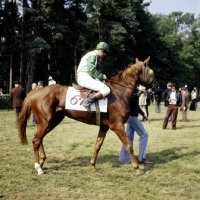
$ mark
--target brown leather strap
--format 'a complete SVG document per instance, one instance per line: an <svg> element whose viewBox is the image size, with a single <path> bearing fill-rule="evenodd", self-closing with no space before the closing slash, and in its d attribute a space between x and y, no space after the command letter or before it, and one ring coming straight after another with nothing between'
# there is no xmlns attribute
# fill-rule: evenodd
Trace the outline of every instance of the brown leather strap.
<svg viewBox="0 0 200 200"><path fill-rule="evenodd" d="M96 125L100 126L100 109L98 99L96 102L95 100L96 114Z"/></svg>

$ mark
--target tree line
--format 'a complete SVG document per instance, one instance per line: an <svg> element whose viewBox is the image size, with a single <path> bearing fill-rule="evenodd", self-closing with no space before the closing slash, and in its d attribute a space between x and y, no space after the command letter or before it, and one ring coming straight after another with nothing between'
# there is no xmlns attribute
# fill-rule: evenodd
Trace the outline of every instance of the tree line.
<svg viewBox="0 0 200 200"><path fill-rule="evenodd" d="M97 43L101 41L107 42L110 47L110 53L104 61L99 60L99 69L109 77L113 76L130 63L135 62L136 56L142 61L151 56L150 67L154 70L156 78L162 88L165 88L168 81L173 82L180 86L188 85L191 90L194 86L199 87L200 64L200 17L196 18L193 13L174 12L168 15L152 14L148 12L148 7L151 3L144 3L143 0L45 0L1 0L0 5L0 86L3 89L4 93L8 93L15 80L19 80L28 93L31 89L31 84L40 80L44 81L45 86L48 82L48 76L52 76L58 84L69 85L75 80L77 67L82 56L87 52L94 49Z"/></svg>

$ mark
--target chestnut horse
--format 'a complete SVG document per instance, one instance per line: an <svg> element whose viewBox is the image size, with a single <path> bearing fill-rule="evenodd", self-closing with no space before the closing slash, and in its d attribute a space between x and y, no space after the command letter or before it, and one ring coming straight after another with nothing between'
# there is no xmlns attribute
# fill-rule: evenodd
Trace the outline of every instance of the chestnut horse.
<svg viewBox="0 0 200 200"><path fill-rule="evenodd" d="M126 135L124 125L128 118L129 114L129 103L138 84L146 86L154 85L154 88L159 87L154 77L154 72L147 66L150 60L149 56L143 63L136 58L136 64L129 64L125 69L120 71L117 75L108 80L107 83L111 90L108 101L107 113L100 113L100 126L94 152L90 162L93 170L95 171L96 169L95 165L98 154L108 131L110 129L115 132L121 141L125 146L131 157L133 167L136 171L136 175L140 175L142 174L140 170L134 154L133 149ZM55 84L30 92L27 96L24 102L19 118L19 136L22 144L27 144L26 128L28 119L32 110L37 122L37 130L32 141L34 150L35 160L35 168L39 174L44 174L42 167L46 158L44 148L42 142L44 137L58 125L63 119L66 116L87 124L96 125L96 112L90 113L86 111L69 110L65 109L65 98L68 90L68 86L66 86Z"/></svg>

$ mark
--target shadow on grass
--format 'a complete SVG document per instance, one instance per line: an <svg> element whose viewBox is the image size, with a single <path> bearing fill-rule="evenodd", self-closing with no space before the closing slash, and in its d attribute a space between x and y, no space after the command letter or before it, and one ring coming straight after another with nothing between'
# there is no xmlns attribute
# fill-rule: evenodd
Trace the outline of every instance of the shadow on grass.
<svg viewBox="0 0 200 200"><path fill-rule="evenodd" d="M178 130L189 128L198 128L196 127L200 128L200 125L194 125L190 124L192 125L185 125L181 127L177 127L177 131ZM199 131L199 129L196 130Z"/></svg>
<svg viewBox="0 0 200 200"><path fill-rule="evenodd" d="M185 153L181 153L182 150L187 149L187 147L174 147L176 148L166 149L159 152L152 153L148 153L148 159L154 163L150 165L145 165L144 170L145 168L144 172L145 171L149 170L148 171L153 169L155 165L161 165L167 163L169 163L173 161L178 160L184 157L193 156L198 156L200 155L200 151L197 151Z"/></svg>
<svg viewBox="0 0 200 200"><path fill-rule="evenodd" d="M188 148L186 147L174 147L176 148L166 149L162 151L153 153L148 153L148 159L154 163L152 164L148 164L144 165L144 172L152 170L155 166L156 165L164 164L175 160L178 160L184 157L193 156L198 156L200 153L200 151L197 151L185 153L179 153L183 150ZM91 156L85 156L83 157L79 157L69 160L60 160L56 158L52 158L48 159L47 163L51 166L47 168L42 168L46 171L57 170L66 170L71 167L85 167L90 165L90 162ZM123 165L128 165L128 163L120 163L118 160L118 155L110 154L108 155L102 155L104 156L98 155L96 163L96 167L99 168L99 165L107 163L111 163L112 167L114 168L114 167L118 168Z"/></svg>
<svg viewBox="0 0 200 200"><path fill-rule="evenodd" d="M51 158L47 161L51 166L48 168L43 167L44 170L50 169L55 170L66 169L72 167L85 167L90 165L91 156L82 156L84 157L79 157L69 160L60 160L56 158ZM111 154L108 155L100 156L97 157L96 166L97 164L97 168L99 164L110 163L112 163L112 165L116 166L116 165L118 166L121 164L118 165L117 164L118 160L118 156Z"/></svg>

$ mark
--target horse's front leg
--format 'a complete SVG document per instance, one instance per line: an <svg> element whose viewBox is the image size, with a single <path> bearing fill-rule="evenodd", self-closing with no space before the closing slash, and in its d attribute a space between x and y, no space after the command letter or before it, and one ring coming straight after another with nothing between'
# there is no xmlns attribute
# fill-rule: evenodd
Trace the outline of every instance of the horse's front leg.
<svg viewBox="0 0 200 200"><path fill-rule="evenodd" d="M122 126L115 126L115 128L111 128L111 130L115 132L121 141L124 145L126 149L130 156L132 163L133 167L136 171L136 176L138 176L142 175L142 173L140 169L134 154L133 148L126 134L125 130L124 125L120 125Z"/></svg>
<svg viewBox="0 0 200 200"><path fill-rule="evenodd" d="M92 169L94 172L98 170L96 168L95 166L96 160L101 147L106 136L106 134L109 128L108 126L100 126L100 127L97 139L95 145L95 147L93 155L91 159L90 163L92 167Z"/></svg>

